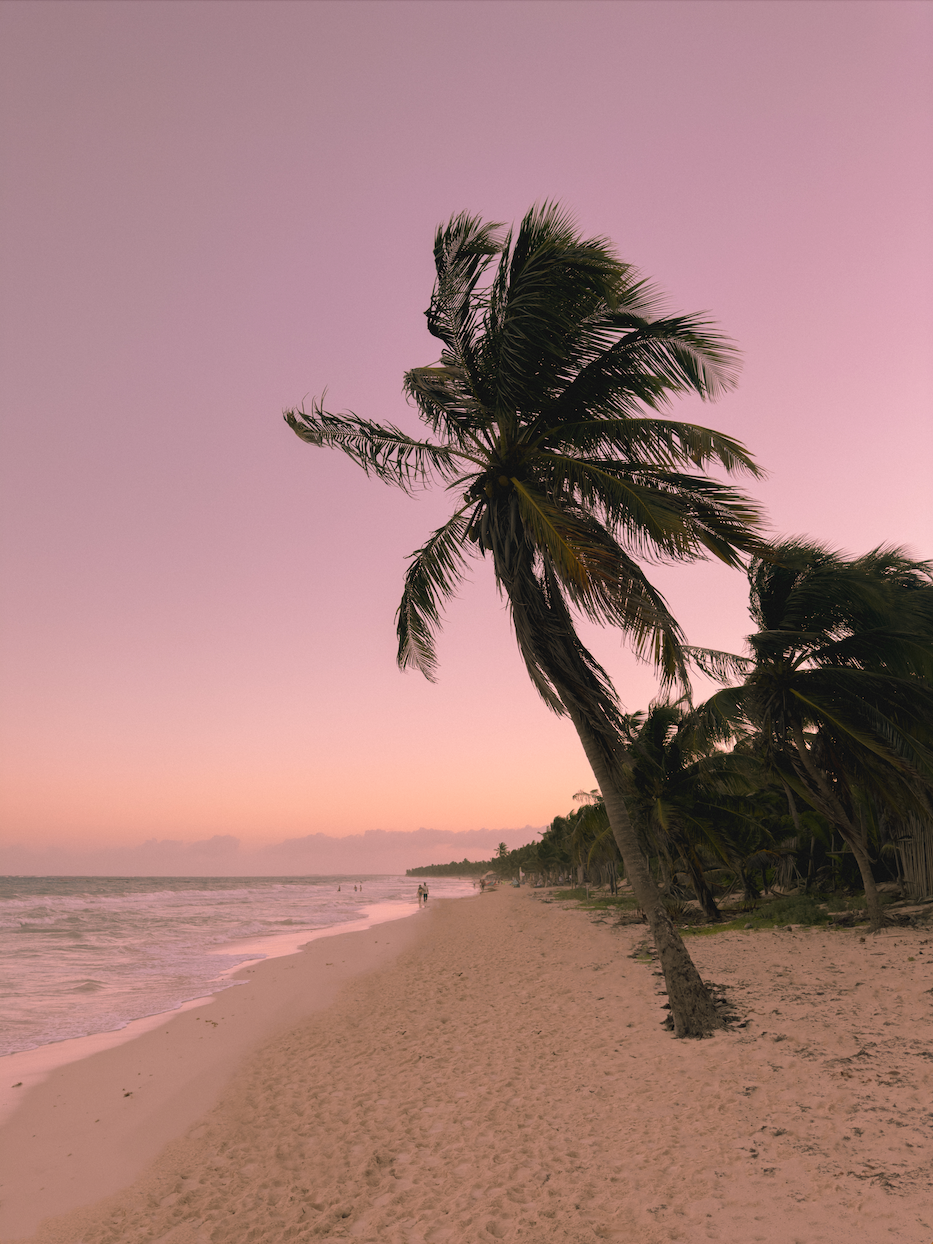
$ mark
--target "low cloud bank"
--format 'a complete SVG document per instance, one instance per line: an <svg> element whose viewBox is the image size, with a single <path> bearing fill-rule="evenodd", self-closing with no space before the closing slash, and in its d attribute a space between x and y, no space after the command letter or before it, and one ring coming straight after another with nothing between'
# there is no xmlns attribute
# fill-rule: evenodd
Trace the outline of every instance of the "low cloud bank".
<svg viewBox="0 0 933 1244"><path fill-rule="evenodd" d="M258 847L245 846L233 835L216 835L208 839L191 842L168 839L150 839L136 846L34 848L22 843L0 848L0 875L57 876L281 876L379 873L403 874L408 868L457 860L490 858L502 840L511 849L533 840L540 830L528 825L522 829L475 830L453 833L427 828L411 831L369 830L361 834L338 837L318 833Z"/></svg>

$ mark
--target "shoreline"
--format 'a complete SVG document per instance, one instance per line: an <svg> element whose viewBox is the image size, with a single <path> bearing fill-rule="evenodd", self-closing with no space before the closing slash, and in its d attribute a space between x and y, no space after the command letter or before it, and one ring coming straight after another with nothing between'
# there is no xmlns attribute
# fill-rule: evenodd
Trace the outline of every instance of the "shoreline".
<svg viewBox="0 0 933 1244"><path fill-rule="evenodd" d="M136 1039L187 1010L205 1005L231 988L228 982L244 969L254 965L299 953L314 940L344 933L363 931L380 924L411 916L419 909L413 904L398 902L372 903L360 919L314 929L267 935L224 944L214 953L246 955L239 963L222 970L211 984L213 988L166 1010L131 1018L119 1027L51 1041L31 1048L0 1056L0 1127L20 1107L21 1089L27 1091L41 1083L55 1070Z"/></svg>
<svg viewBox="0 0 933 1244"><path fill-rule="evenodd" d="M747 1244L847 1244L852 1238L926 1244L933 1238L930 1098L933 1094L933 939L928 929L892 929L862 942L859 930L733 931L690 942L698 966L748 1022L702 1042L676 1041L661 1028L664 1001L642 927L595 923L586 913L535 901L534 892L506 887L469 903L437 902L416 919L391 925L393 946L376 955L379 929L315 944L301 955L268 963L267 1006L295 991L282 965L315 958L325 978L323 950L341 946L345 987L327 980L329 1000L243 1043L241 1058L201 1110L170 1114L162 1151L106 1198L44 1223L30 1244L133 1244L146 1238L180 1244L244 1244L257 1238L314 1242L323 1235L371 1244L453 1244L489 1240ZM222 1021L210 1029L194 1014L176 1019L177 1053L193 1058L232 1025ZM101 1156L89 1124L84 1130L88 1169ZM159 1049L156 1032L126 1048Z"/></svg>
<svg viewBox="0 0 933 1244"><path fill-rule="evenodd" d="M292 953L325 930L360 928L417 909L416 883L403 876L365 874L366 895L353 876L284 878L56 877L0 876L0 976L9 977L9 1004L0 1022L0 1060L122 1030L143 1020L170 1013L227 987L231 975L246 961ZM470 880L457 879L440 884L441 895L459 896L471 893ZM4 1116L3 1081L0 1076L0 1120ZM152 920L152 936L142 932Z"/></svg>
<svg viewBox="0 0 933 1244"><path fill-rule="evenodd" d="M359 974L376 971L419 935L407 907L399 916L351 930L336 925L302 936L302 949L237 965L229 976L246 984L191 1000L175 1010L133 1021L123 1029L50 1045L4 1057L0 1068L18 1070L22 1088L4 1082L4 1094L23 1094L0 1124L0 1241L31 1235L43 1218L66 1213L111 1194L134 1180L165 1146L210 1108L239 1064L260 1043L330 1004L343 985ZM30 1081L22 1076L26 1063Z"/></svg>

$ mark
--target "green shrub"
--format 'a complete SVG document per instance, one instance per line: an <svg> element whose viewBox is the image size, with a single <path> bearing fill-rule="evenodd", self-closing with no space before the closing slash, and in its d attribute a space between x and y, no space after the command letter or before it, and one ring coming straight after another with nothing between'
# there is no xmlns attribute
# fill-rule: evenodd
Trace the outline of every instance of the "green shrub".
<svg viewBox="0 0 933 1244"><path fill-rule="evenodd" d="M835 912L857 910L865 910L865 900L864 893L846 894L838 893L824 893L817 896L818 900L827 905L829 911ZM879 895L880 906L886 906L895 901L897 896L888 892L884 892Z"/></svg>
<svg viewBox="0 0 933 1244"><path fill-rule="evenodd" d="M815 926L830 923L829 913L817 898L811 895L796 895L777 899L761 905L755 911L748 913L745 923L750 923L755 927L772 927L792 924Z"/></svg>
<svg viewBox="0 0 933 1244"><path fill-rule="evenodd" d="M818 926L830 924L831 918L822 898L810 895L796 895L779 898L763 900L750 909L746 909L727 923L695 929L683 929L684 933L710 934L720 931L750 928L766 929L789 925Z"/></svg>

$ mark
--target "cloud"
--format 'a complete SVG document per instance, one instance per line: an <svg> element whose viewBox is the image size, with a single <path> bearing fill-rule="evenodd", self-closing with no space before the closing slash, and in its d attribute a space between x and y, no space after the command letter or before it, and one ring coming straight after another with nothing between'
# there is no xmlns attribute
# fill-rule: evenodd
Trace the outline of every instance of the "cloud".
<svg viewBox="0 0 933 1244"><path fill-rule="evenodd" d="M369 830L361 834L338 837L317 833L257 847L245 846L235 835L219 835L196 841L152 838L132 846L89 847L73 846L36 848L21 844L0 848L0 874L42 876L276 876L355 874L401 874L412 866L491 857L501 840L511 849L533 840L539 831L529 825L520 829L474 830L454 833L428 828L411 831Z"/></svg>

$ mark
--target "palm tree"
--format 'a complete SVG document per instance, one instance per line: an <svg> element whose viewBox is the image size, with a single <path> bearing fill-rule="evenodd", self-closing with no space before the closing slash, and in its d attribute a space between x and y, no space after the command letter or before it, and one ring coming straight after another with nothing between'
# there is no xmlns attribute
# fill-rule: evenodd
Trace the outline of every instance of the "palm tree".
<svg viewBox="0 0 933 1244"><path fill-rule="evenodd" d="M704 873L705 857L720 855L722 864L729 865L729 858L709 816L708 800L711 794L704 783L703 762L706 757L697 732L684 722L684 714L677 704L661 702L651 705L647 713L639 716L626 748L625 791L627 807L649 850L666 859L672 872L678 862L689 876L695 895L710 922L720 922L722 917Z"/></svg>
<svg viewBox="0 0 933 1244"><path fill-rule="evenodd" d="M610 826L603 799L599 791L578 791L573 798L579 806L565 818L569 831L569 839L572 856L578 867L582 866L585 876L591 868L595 869L601 885L604 876L608 878L611 894L617 894L618 868L620 854Z"/></svg>
<svg viewBox="0 0 933 1244"><path fill-rule="evenodd" d="M636 897L647 915L665 973L677 1035L701 1035L719 1024L712 1001L666 912L640 855L618 782L620 708L609 678L576 634L573 614L624 629L637 652L656 661L665 679L684 674L679 626L637 562L639 554L670 562L715 555L731 566L758 545L758 508L735 489L706 475L707 466L758 473L743 445L714 431L659 416L671 396L691 391L709 399L734 382L734 350L697 316L662 316L657 295L604 239L584 239L556 204L531 209L515 234L466 213L454 217L435 237L436 285L426 314L429 331L443 343L439 363L407 372L403 386L432 434L423 440L348 413L331 415L317 400L310 411L288 410L284 417L299 437L311 444L338 448L379 479L410 491L439 479L457 496L453 515L411 557L397 619L399 664L435 676L434 639L444 604L458 588L470 555L490 556L499 589L506 595L521 656L537 690L553 712L570 716L593 770Z"/></svg>
<svg viewBox="0 0 933 1244"><path fill-rule="evenodd" d="M766 560L756 557L750 566L751 614L759 629L749 637L749 657L693 648L688 651L704 672L728 684L738 675L744 681L715 694L700 711L707 721L727 734L758 732L757 748L775 779L827 818L858 861L872 928L881 928L882 916L871 864L870 832L878 805L897 815L929 813L933 791L933 578L930 564L910 559L902 549L882 548L853 559L815 543L786 541Z"/></svg>
<svg viewBox="0 0 933 1244"><path fill-rule="evenodd" d="M536 859L546 884L553 884L565 873L569 874L572 866L572 859L568 844L569 834L567 818L558 816L554 818L551 824L543 833L540 843L536 844Z"/></svg>
<svg viewBox="0 0 933 1244"><path fill-rule="evenodd" d="M624 789L628 809L641 835L646 853L657 856L671 873L684 872L709 923L723 920L707 873L712 869L738 874L749 893L749 863L755 860L771 865L782 859L774 838L763 822L762 789L760 764L737 748L726 752L719 745L718 733L711 737L704 728L705 721L679 703L657 702L646 713L634 715L627 742Z"/></svg>

